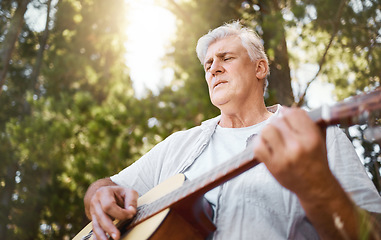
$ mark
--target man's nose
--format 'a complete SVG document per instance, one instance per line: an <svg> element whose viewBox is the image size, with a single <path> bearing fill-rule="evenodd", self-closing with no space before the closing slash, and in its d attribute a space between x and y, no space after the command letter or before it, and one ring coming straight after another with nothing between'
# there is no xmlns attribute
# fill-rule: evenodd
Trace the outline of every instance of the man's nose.
<svg viewBox="0 0 381 240"><path fill-rule="evenodd" d="M211 66L210 73L211 71L212 75L215 75L223 72L224 71L223 67L219 61L214 61Z"/></svg>

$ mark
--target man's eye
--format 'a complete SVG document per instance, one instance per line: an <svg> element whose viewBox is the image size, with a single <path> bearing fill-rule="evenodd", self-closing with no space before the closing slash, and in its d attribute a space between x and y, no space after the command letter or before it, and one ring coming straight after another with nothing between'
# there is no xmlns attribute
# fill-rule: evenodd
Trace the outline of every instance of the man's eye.
<svg viewBox="0 0 381 240"><path fill-rule="evenodd" d="M223 59L225 60L223 61L227 61L231 59L232 59L232 57L228 57Z"/></svg>

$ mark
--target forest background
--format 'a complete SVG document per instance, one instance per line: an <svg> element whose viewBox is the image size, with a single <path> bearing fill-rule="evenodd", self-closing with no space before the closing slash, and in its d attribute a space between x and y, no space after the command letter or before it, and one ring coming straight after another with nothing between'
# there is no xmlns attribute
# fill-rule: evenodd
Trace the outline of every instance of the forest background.
<svg viewBox="0 0 381 240"><path fill-rule="evenodd" d="M97 179L112 175L132 163L153 146L174 132L192 127L219 113L210 103L202 67L198 61L194 50L197 39L211 29L231 20L240 19L243 24L257 31L263 39L270 62L271 72L268 91L264 98L268 105L279 103L289 106L295 104L309 109L310 83L328 83L334 86L333 94L335 101L380 87L381 65L381 0L253 0L249 1L205 0L157 0L156 3L172 12L176 18L176 31L162 60L166 68L172 69L174 74L171 83L160 87L160 91L137 96L126 61L127 41L126 27L129 23L129 2L122 0L0 0L0 239L70 239L88 222L84 214L83 197L88 185ZM364 141L364 132L370 125L360 125L344 130L353 142L374 184L380 192L380 147L376 142ZM33 8L47 18L41 31L37 31L25 20L27 8ZM300 71L309 72L310 78L301 77Z"/></svg>

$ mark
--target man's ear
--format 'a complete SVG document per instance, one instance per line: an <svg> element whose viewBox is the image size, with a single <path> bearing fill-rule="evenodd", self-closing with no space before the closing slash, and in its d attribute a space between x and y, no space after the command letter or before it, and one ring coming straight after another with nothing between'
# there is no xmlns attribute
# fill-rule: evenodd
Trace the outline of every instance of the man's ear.
<svg viewBox="0 0 381 240"><path fill-rule="evenodd" d="M258 61L257 59L256 68L256 75L257 79L261 80L265 78L267 76L268 72L268 67L269 69L267 62L263 59L259 59Z"/></svg>

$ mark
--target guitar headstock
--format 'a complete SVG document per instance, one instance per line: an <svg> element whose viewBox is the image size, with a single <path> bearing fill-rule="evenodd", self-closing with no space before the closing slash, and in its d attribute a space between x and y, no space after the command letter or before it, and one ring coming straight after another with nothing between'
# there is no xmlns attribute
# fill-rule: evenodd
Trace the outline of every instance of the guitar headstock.
<svg viewBox="0 0 381 240"><path fill-rule="evenodd" d="M379 122L381 113L381 87L371 92L358 95L347 99L331 107L331 113L332 119L336 119L337 123L344 127L347 127L356 124L372 124L376 121Z"/></svg>
<svg viewBox="0 0 381 240"><path fill-rule="evenodd" d="M372 126L380 126L381 112L381 88L380 88L368 93L364 93L347 99L332 106L323 106L315 110L310 112L310 117L320 125L325 126L339 124L343 127L348 127L357 124L368 124Z"/></svg>

